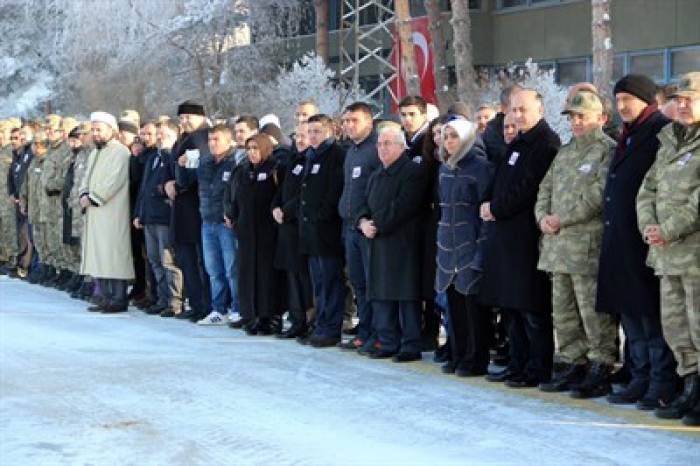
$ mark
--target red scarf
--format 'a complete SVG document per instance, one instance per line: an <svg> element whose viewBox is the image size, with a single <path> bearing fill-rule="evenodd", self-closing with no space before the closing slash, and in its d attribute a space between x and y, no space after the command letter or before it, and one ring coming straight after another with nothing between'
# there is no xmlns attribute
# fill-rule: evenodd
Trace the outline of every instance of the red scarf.
<svg viewBox="0 0 700 466"><path fill-rule="evenodd" d="M635 133L647 119L658 110L658 105L654 103L647 106L633 123L629 124L625 123L623 126L623 130L618 142L617 153L619 157L623 157L626 153L628 141L631 135Z"/></svg>

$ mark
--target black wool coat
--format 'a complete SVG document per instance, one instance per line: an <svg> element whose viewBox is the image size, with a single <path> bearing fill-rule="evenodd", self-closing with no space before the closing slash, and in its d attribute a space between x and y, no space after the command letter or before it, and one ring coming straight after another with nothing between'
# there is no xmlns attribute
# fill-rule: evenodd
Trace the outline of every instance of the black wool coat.
<svg viewBox="0 0 700 466"><path fill-rule="evenodd" d="M604 191L603 217L604 225L602 244L599 266L596 308L600 312L620 314L643 315L651 315L660 313L660 287L658 278L654 275L654 271L646 265L648 247L639 231L636 212L636 198L643 179L655 160L659 145L657 134L670 121L657 110L630 136L627 146L626 154L622 157L618 149L612 159Z"/></svg>
<svg viewBox="0 0 700 466"><path fill-rule="evenodd" d="M299 224L299 249L301 254L312 256L344 257L341 235L342 231L342 221L338 211L339 200L342 194L344 179L343 171L344 161L344 153L336 141L324 146L325 146L310 164L301 183L297 215ZM311 157L310 148L307 152L307 158Z"/></svg>
<svg viewBox="0 0 700 466"><path fill-rule="evenodd" d="M380 168L372 174L368 182L366 199L358 214L357 223L363 218L373 221L377 229L377 235L368 241L369 250L367 292L367 300L410 301L419 301L423 299L421 285L422 270L421 217L423 200L426 195L428 173L404 154L387 168Z"/></svg>
<svg viewBox="0 0 700 466"><path fill-rule="evenodd" d="M277 190L277 163L271 158L257 165L248 164L241 171L234 200L231 219L238 239L238 279L239 301L241 309L251 312L254 317L269 317L283 313L284 294L284 274L274 267L274 258L277 239L277 225L272 216L271 205Z"/></svg>
<svg viewBox="0 0 700 466"><path fill-rule="evenodd" d="M281 270L297 273L301 267L308 267L307 258L299 253L299 226L297 217L301 185L303 180L303 172L306 159L304 154L293 151L290 155L286 169L279 171L279 187L272 203L272 209L279 207L283 211L284 222L278 226L278 234L275 252L275 267Z"/></svg>
<svg viewBox="0 0 700 466"><path fill-rule="evenodd" d="M189 150L200 150L200 162L207 157L212 157L209 151L208 142L209 127L203 127L191 133L183 133L173 148L168 166L168 180L176 180L177 195L172 204L170 229L171 245L201 243L201 221L197 178L195 169L188 169L178 166L178 158Z"/></svg>
<svg viewBox="0 0 700 466"><path fill-rule="evenodd" d="M504 138L504 125L505 113L499 112L492 120L488 122L487 126L482 138L486 148L487 156L488 160L494 164L498 165L506 152L507 148Z"/></svg>
<svg viewBox="0 0 700 466"><path fill-rule="evenodd" d="M480 300L487 306L543 312L551 312L551 283L546 273L538 270L540 232L535 218L534 209L540 184L556 155L561 143L559 137L543 119L528 132L519 134L509 146L507 152L497 167L491 198L491 211L496 219L491 230L491 234L484 251L484 273Z"/></svg>

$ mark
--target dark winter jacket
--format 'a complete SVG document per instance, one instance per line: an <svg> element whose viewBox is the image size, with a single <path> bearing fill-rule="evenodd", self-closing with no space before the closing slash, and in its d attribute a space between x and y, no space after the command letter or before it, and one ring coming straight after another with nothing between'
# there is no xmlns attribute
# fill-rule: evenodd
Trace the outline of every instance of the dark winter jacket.
<svg viewBox="0 0 700 466"><path fill-rule="evenodd" d="M279 181L279 187L273 200L272 209L279 207L283 213L283 223L278 226L278 238L275 253L275 267L291 272L298 272L301 267L307 267L306 258L299 252L299 236L298 211L301 186L304 179L303 172L306 160L305 152L299 153L294 150L289 159L289 163L284 170L278 171Z"/></svg>
<svg viewBox="0 0 700 466"><path fill-rule="evenodd" d="M242 150L234 150L232 155L234 163L229 179L229 183L224 193L223 204L224 215L230 219L233 214L233 201L234 201L241 172L250 165L249 159L244 149Z"/></svg>
<svg viewBox="0 0 700 466"><path fill-rule="evenodd" d="M150 157L151 153L157 150L154 146L153 148L146 148L137 156L132 155L129 162L129 190L131 214L134 215L139 192L147 159Z"/></svg>
<svg viewBox="0 0 700 466"><path fill-rule="evenodd" d="M551 312L551 285L547 274L538 270L540 231L536 222L534 210L540 183L546 174L561 144L559 137L543 119L526 133L520 133L508 147L506 154L497 167L490 204L492 213L496 219L490 231L490 236L484 251L484 267L483 282L480 296L484 304L502 308L544 312Z"/></svg>
<svg viewBox="0 0 700 466"><path fill-rule="evenodd" d="M171 161L165 166L168 168L167 179L176 181L175 186L177 195L173 201L170 228L171 243L174 245L181 244L201 243L201 220L199 206L199 199L197 175L197 170L180 167L178 163L179 157L185 154L187 150L197 150L200 154L200 163L211 156L208 145L208 137L209 129L207 125L191 133L183 133L173 147Z"/></svg>
<svg viewBox="0 0 700 466"><path fill-rule="evenodd" d="M299 223L299 248L301 253L306 255L343 257L343 250L341 236L342 222L338 212L338 205L343 189L343 176L344 154L339 145L331 138L320 145L318 149L308 148L307 153L307 158L304 170L304 177L301 185L299 203L297 215Z"/></svg>
<svg viewBox="0 0 700 466"><path fill-rule="evenodd" d="M61 195L61 201L63 218L62 225L62 243L68 245L78 245L78 238L72 238L72 216L73 208L71 196L70 197L75 181L75 167L76 153L71 150L70 160L67 168Z"/></svg>
<svg viewBox="0 0 700 466"><path fill-rule="evenodd" d="M504 124L505 114L499 111L493 119L488 122L486 129L483 134L482 138L486 147L487 157L496 167L499 164L506 151L506 145L504 137Z"/></svg>
<svg viewBox="0 0 700 466"><path fill-rule="evenodd" d="M440 151L443 163L440 168L439 186L441 215L437 235L437 270L435 286L437 291L445 291L452 283L459 292L465 295L478 294L483 268L483 252L491 222L483 222L480 217L480 206L487 198L491 191L494 173L494 166L487 160L483 145L474 143L478 136L473 132L472 139L463 140L464 147L454 156L447 158L443 147Z"/></svg>
<svg viewBox="0 0 700 466"><path fill-rule="evenodd" d="M26 178L26 174L30 163L34 155L31 149L31 144L27 144L23 149L17 152L13 150L13 161L10 169L8 173L8 193L9 195L19 199L22 186Z"/></svg>
<svg viewBox="0 0 700 466"><path fill-rule="evenodd" d="M170 162L170 151L158 149L150 152L144 167L144 171L137 201L135 216L139 218L142 225L169 225L171 214L171 208L169 200L165 192L164 187L166 176L166 164Z"/></svg>
<svg viewBox="0 0 700 466"><path fill-rule="evenodd" d="M200 211L203 223L212 224L224 223L224 206L223 204L225 191L229 188L230 180L235 165L235 161L231 150L223 159L218 162L213 156L200 161L200 164L197 170L200 204Z"/></svg>
<svg viewBox="0 0 700 466"><path fill-rule="evenodd" d="M387 168L381 168L372 174L368 183L365 203L360 209L355 223L359 225L361 218L372 220L377 228L377 235L372 239L368 239L368 267L367 300L408 301L418 301L423 298L420 285L422 261L421 239L421 204L426 192L426 173L404 153Z"/></svg>
<svg viewBox="0 0 700 466"><path fill-rule="evenodd" d="M344 168L344 183L343 192L339 204L339 212L342 219L346 222L353 222L357 215L359 207L363 204L366 191L367 183L371 174L381 166L376 145L378 136L374 131L370 135L358 144L353 143L345 155Z"/></svg>
<svg viewBox="0 0 700 466"><path fill-rule="evenodd" d="M231 220L238 239L238 277L239 301L241 309L252 312L252 317L265 318L281 314L284 309L284 274L273 266L277 239L277 224L274 220L271 211L272 202L278 188L277 162L271 157L258 165L247 164L241 171L234 200Z"/></svg>
<svg viewBox="0 0 700 466"><path fill-rule="evenodd" d="M660 292L658 278L654 276L654 271L646 265L648 248L638 228L636 208L636 198L640 187L646 174L654 163L659 146L658 133L670 121L657 110L628 138L625 155L621 155L621 143L612 159L603 195L603 238L599 265L596 309L600 312L636 315L658 315L660 308Z"/></svg>

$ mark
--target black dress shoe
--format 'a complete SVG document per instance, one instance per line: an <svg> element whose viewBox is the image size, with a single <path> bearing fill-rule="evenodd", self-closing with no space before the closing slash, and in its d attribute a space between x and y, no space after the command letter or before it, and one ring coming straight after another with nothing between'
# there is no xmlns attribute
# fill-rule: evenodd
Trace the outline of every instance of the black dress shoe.
<svg viewBox="0 0 700 466"><path fill-rule="evenodd" d="M125 304L111 304L106 306L101 310L102 315L103 314L109 314L127 312L129 307Z"/></svg>
<svg viewBox="0 0 700 466"><path fill-rule="evenodd" d="M145 309L144 312L149 315L158 315L160 314L167 309L167 306L160 304L155 304Z"/></svg>
<svg viewBox="0 0 700 466"><path fill-rule="evenodd" d="M178 319L183 320L188 319L193 316L194 312L195 311L190 310L188 311L183 311L175 315L176 319Z"/></svg>
<svg viewBox="0 0 700 466"><path fill-rule="evenodd" d="M335 347L340 340L340 338L330 337L321 337L318 336L309 338L309 343L312 347L317 348L322 348Z"/></svg>
<svg viewBox="0 0 700 466"><path fill-rule="evenodd" d="M505 385L510 388L536 388L542 383L546 381L536 377L525 374L521 374L506 381Z"/></svg>
<svg viewBox="0 0 700 466"><path fill-rule="evenodd" d="M420 352L415 353L411 352L400 352L392 357L392 361L396 363L411 362L421 360L422 356Z"/></svg>
<svg viewBox="0 0 700 466"><path fill-rule="evenodd" d="M614 404L635 404L645 396L648 390L648 383L640 381L633 381L628 386L627 388L619 392L609 394L606 398L609 403Z"/></svg>
<svg viewBox="0 0 700 466"><path fill-rule="evenodd" d="M509 369L502 370L503 371L486 375L485 379L490 382L494 382L499 383L505 382L518 375L517 373Z"/></svg>
<svg viewBox="0 0 700 466"><path fill-rule="evenodd" d="M469 365L457 365L455 372L456 377L471 377L482 376L487 374L487 370L483 369L474 368L473 366Z"/></svg>
<svg viewBox="0 0 700 466"><path fill-rule="evenodd" d="M398 353L395 351L389 351L384 349L380 349L376 351L374 351L369 353L369 358L374 359L385 359L394 358L392 357Z"/></svg>
<svg viewBox="0 0 700 466"><path fill-rule="evenodd" d="M209 311L195 311L189 319L190 322L195 324L209 315Z"/></svg>
<svg viewBox="0 0 700 466"><path fill-rule="evenodd" d="M274 336L280 339L294 339L300 336L305 335L307 331L306 327L296 326L298 327L292 326L287 330L280 333Z"/></svg>
<svg viewBox="0 0 700 466"><path fill-rule="evenodd" d="M241 318L237 320L230 323L228 324L229 328L236 329L241 329L251 323L251 319L246 317L241 317Z"/></svg>
<svg viewBox="0 0 700 466"><path fill-rule="evenodd" d="M454 374L456 371L456 365L451 361L447 361L441 368L441 372L445 374Z"/></svg>
<svg viewBox="0 0 700 466"><path fill-rule="evenodd" d="M168 308L166 309L160 313L160 317L167 318L171 318L177 316L172 308Z"/></svg>

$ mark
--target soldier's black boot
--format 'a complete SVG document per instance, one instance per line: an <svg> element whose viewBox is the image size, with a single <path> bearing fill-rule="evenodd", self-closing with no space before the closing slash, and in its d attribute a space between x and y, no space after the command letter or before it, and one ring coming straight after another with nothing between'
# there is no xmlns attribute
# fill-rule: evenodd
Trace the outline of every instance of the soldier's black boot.
<svg viewBox="0 0 700 466"><path fill-rule="evenodd" d="M695 406L693 410L685 414L682 419L683 423L688 426L696 427L700 427L700 400Z"/></svg>
<svg viewBox="0 0 700 466"><path fill-rule="evenodd" d="M700 377L697 373L684 376L684 390L679 396L668 405L659 407L655 409L655 415L660 418L665 419L680 419L693 410L697 406L700 401Z"/></svg>
<svg viewBox="0 0 700 466"><path fill-rule="evenodd" d="M570 396L579 399L595 398L605 396L611 392L611 388L610 378L613 370L613 366L597 362L593 362L586 376L581 383L572 386Z"/></svg>
<svg viewBox="0 0 700 466"><path fill-rule="evenodd" d="M32 284L38 284L41 279L43 275L45 266L41 263L37 263L37 264L32 270L29 277L29 283Z"/></svg>
<svg viewBox="0 0 700 466"><path fill-rule="evenodd" d="M586 365L582 364L567 364L561 372L557 373L555 377L551 380L540 384L539 389L544 392L558 392L570 390L571 386L582 381L586 375Z"/></svg>
<svg viewBox="0 0 700 466"><path fill-rule="evenodd" d="M66 291L71 287L74 282L76 275L71 272L72 271L66 270L65 273L65 278L57 283L56 288L57 290L62 291Z"/></svg>
<svg viewBox="0 0 700 466"><path fill-rule="evenodd" d="M57 275L55 267L50 265L46 265L45 268L45 273L40 283L43 286L50 286L50 283L55 279Z"/></svg>
<svg viewBox="0 0 700 466"><path fill-rule="evenodd" d="M77 274L74 274L74 278L73 282L68 290L71 293L78 293L81 288L83 284L83 276L79 274L75 273Z"/></svg>
<svg viewBox="0 0 700 466"><path fill-rule="evenodd" d="M55 279L51 282L50 286L52 287L60 290L60 288L65 282L68 279L69 275L68 271L64 269L58 269L58 273Z"/></svg>

